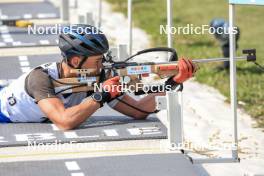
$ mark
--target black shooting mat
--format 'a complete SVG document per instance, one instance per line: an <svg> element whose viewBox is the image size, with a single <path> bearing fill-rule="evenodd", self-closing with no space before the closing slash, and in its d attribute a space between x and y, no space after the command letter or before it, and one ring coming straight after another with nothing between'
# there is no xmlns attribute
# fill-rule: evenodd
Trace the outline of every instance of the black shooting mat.
<svg viewBox="0 0 264 176"><path fill-rule="evenodd" d="M30 67L31 69L40 65L44 63L53 62L57 62L61 60L62 56L59 54L49 54L45 55L40 55L20 56L10 56L0 57L0 80L11 80L16 79L20 76L21 76L23 72L22 68L25 67ZM28 66L23 63L28 62L29 64Z"/></svg>
<svg viewBox="0 0 264 176"><path fill-rule="evenodd" d="M13 26L13 28L4 26L0 26L0 48L8 48L21 47L50 46L57 46L58 44L58 35L56 34L52 34L50 33L46 34L41 31L40 33L30 31L28 34L28 29L26 28L16 28L15 30ZM11 32L10 34L9 30L10 28Z"/></svg>
<svg viewBox="0 0 264 176"><path fill-rule="evenodd" d="M109 115L107 116L91 116L88 120L75 130L65 131L58 130L53 124L49 123L20 123L0 124L0 147L21 146L27 146L31 144L36 144L67 143L76 142L80 143L87 142L114 141L130 140L153 139L167 139L167 131L166 127L162 124L158 118L154 117L149 117L145 120L134 120L129 117L125 116L115 116ZM105 111L111 112L106 109Z"/></svg>
<svg viewBox="0 0 264 176"><path fill-rule="evenodd" d="M69 175L88 176L92 175L101 176L177 176L194 176L198 175L194 167L189 160L185 158L183 154L175 153L168 153L164 154L151 154L131 155L117 156L97 157L93 158L73 159L61 160L39 161L29 161L6 163L0 163L0 172L3 175L15 175L19 173L19 176L36 176L34 175L43 176L64 176Z"/></svg>
<svg viewBox="0 0 264 176"><path fill-rule="evenodd" d="M44 2L35 2L15 3L0 3L0 8L2 12L1 20L2 19L44 19L55 18L59 18L60 14L59 9L54 6L51 2L47 1L42 1Z"/></svg>

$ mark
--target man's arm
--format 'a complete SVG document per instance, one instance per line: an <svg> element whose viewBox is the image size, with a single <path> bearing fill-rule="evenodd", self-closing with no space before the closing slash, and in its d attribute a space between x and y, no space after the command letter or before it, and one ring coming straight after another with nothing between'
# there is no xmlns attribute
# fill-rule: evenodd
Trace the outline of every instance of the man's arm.
<svg viewBox="0 0 264 176"><path fill-rule="evenodd" d="M47 117L58 127L63 130L69 130L74 128L78 126L82 123L93 114L96 110L100 108L100 104L89 98L80 104L69 108L65 108L62 102L59 98L47 98L39 101L38 104L40 108Z"/></svg>
<svg viewBox="0 0 264 176"><path fill-rule="evenodd" d="M47 117L55 124L60 128L66 130L74 128L78 126L94 113L100 106L100 105L91 99L87 99L87 100L80 104L66 109L62 101L56 96L53 85L50 79L48 74L39 68L32 71L29 75L26 80L26 90L31 97L35 99L40 108Z"/></svg>
<svg viewBox="0 0 264 176"><path fill-rule="evenodd" d="M135 99L127 95L124 95L122 99L122 101L126 102L126 103L131 105L131 106L129 106L121 102L119 102L112 108L119 112L123 114L131 117L135 119L146 119L149 114L138 110L136 110L139 109L148 112L154 112L156 109L155 96L162 96L166 94L164 93L152 93L154 94L150 94L139 100L135 100ZM132 105L138 109L131 107Z"/></svg>
<svg viewBox="0 0 264 176"><path fill-rule="evenodd" d="M80 104L75 106L70 107L66 109L65 108L62 102L59 98L47 98L39 101L38 100L38 104L42 111L46 114L48 118L60 128L66 130L72 129L78 126L82 123L93 114L96 110L100 108L100 102L97 102L91 98L88 98ZM108 96L103 96L103 97L102 101L105 102L109 99L113 98L120 94L117 90L117 88L111 90L107 93L104 94ZM119 77L114 77L104 82L104 86L108 87L112 87L114 85L118 83Z"/></svg>

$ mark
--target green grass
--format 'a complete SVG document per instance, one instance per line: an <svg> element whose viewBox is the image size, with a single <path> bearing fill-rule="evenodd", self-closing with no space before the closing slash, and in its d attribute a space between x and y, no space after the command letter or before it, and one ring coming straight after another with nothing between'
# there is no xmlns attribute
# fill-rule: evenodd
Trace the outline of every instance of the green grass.
<svg viewBox="0 0 264 176"><path fill-rule="evenodd" d="M237 80L238 84L238 100L245 102L244 108L250 115L256 119L260 127L264 127L264 73L263 73L251 63L243 62L238 62ZM174 26L185 26L188 24L193 24L196 26L207 24L215 17L228 19L228 0L202 0L198 1L190 0L174 0L174 18L173 20ZM241 37L239 41L239 49L237 53L239 56L241 49L248 48L257 48L258 63L264 65L264 10L264 6L236 6L236 25L240 27L241 33ZM141 28L151 35L152 39L152 46L166 46L166 34L162 35L159 32L160 25L166 25L166 0L133 0L133 25ZM174 46L177 50L179 56L184 56L192 58L196 58L217 57L221 56L221 51L218 43L211 34L204 35L174 35L173 37ZM226 71L217 71L216 69L217 63L201 64L201 68L196 75L196 79L201 83L205 83L216 88L227 97L229 97L229 73ZM113 4L113 10L122 12L126 15L127 5L126 0L106 0Z"/></svg>

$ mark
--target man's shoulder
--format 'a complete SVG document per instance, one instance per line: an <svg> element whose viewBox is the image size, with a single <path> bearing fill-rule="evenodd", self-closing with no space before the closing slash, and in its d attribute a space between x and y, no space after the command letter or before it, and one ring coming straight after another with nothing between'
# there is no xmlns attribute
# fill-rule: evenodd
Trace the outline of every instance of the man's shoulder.
<svg viewBox="0 0 264 176"><path fill-rule="evenodd" d="M28 94L36 100L37 102L42 99L53 97L55 97L54 87L50 76L48 73L49 72L42 67L37 67L31 71L27 77L26 81L25 88Z"/></svg>
<svg viewBox="0 0 264 176"><path fill-rule="evenodd" d="M56 64L57 67L59 63L55 62L49 62L51 63L46 63L39 66L33 69L29 74L29 75L33 75L33 76L37 75L41 75L45 76L43 75L47 76L48 74L48 69L51 65Z"/></svg>
<svg viewBox="0 0 264 176"><path fill-rule="evenodd" d="M44 77L48 76L48 72L44 69L42 67L38 67L34 69L28 74L28 79L35 79L36 77L36 80L39 76L40 80L43 76Z"/></svg>
<svg viewBox="0 0 264 176"><path fill-rule="evenodd" d="M38 85L42 86L49 85L48 83L52 82L51 81L51 79L49 75L47 70L41 67L37 67L34 69L28 74L26 79L27 85Z"/></svg>

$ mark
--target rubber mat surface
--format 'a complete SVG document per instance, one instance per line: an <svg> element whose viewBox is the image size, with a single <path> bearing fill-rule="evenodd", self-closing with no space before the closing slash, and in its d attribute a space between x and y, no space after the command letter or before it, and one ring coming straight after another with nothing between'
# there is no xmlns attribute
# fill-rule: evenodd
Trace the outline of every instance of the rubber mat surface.
<svg viewBox="0 0 264 176"><path fill-rule="evenodd" d="M150 117L146 120L134 120L128 117L124 116L92 116L88 121L84 123L78 128L74 130L68 131L60 131L57 127L50 123L20 123L4 124L0 124L0 147L15 146L25 146L39 144L48 144L57 142L61 143L80 142L86 142L113 141L143 139L163 139L167 138L167 131L165 126L155 117Z"/></svg>
<svg viewBox="0 0 264 176"><path fill-rule="evenodd" d="M36 55L26 56L4 57L0 57L0 80L11 80L16 79L25 72L40 65L44 63L53 62L58 62L61 60L62 56L59 54L52 54L54 55L48 54L50 55Z"/></svg>
<svg viewBox="0 0 264 176"><path fill-rule="evenodd" d="M4 175L11 175L17 173L21 176L35 176L36 174L40 176L62 176L69 175L88 176L92 175L101 176L165 176L194 176L198 175L195 170L193 165L182 154L172 153L170 154L148 154L140 155L105 157L101 157L80 159L64 160L42 161L23 162L9 163L1 163L0 168L0 172Z"/></svg>
<svg viewBox="0 0 264 176"><path fill-rule="evenodd" d="M28 30L27 28L17 29L19 28L11 28L11 29L6 26L0 26L0 34L1 32L0 39L0 48L20 47L45 46L57 46L58 40L58 35L47 32L47 35L44 28L43 31L39 32L35 29ZM9 30L13 31L11 32L11 34Z"/></svg>
<svg viewBox="0 0 264 176"><path fill-rule="evenodd" d="M0 8L2 12L1 20L2 19L36 19L55 18L59 18L59 9L54 6L54 5L47 1L42 2L22 3L0 3Z"/></svg>

